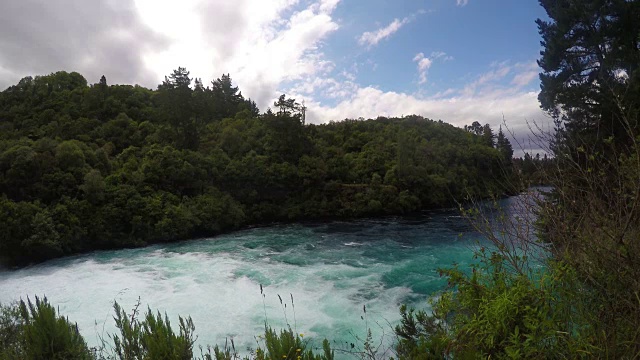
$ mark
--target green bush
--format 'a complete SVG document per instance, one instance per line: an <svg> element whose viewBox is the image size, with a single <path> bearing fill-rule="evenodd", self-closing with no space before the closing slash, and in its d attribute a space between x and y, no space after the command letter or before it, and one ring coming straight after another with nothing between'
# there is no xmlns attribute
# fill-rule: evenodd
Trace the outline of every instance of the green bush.
<svg viewBox="0 0 640 360"><path fill-rule="evenodd" d="M174 333L167 315L155 314L149 308L142 319L138 318L139 301L129 316L118 303L114 303L114 318L118 333L109 335L111 342L103 340L101 347L89 350L76 325L71 323L65 318L57 315L54 308L47 300L36 297L35 303L22 301L18 304L6 306L0 305L0 360L55 360L59 359L72 360L80 359L109 360L189 360L193 359L212 360L265 360L269 359L298 360L334 360L334 354L328 341L324 340L321 354L315 354L301 334L296 334L290 329L278 332L266 326L263 341L250 355L242 357L238 354L231 339L232 346L208 348L207 353L201 352L201 357L194 356L195 328L192 319L179 317L179 333Z"/></svg>
<svg viewBox="0 0 640 360"><path fill-rule="evenodd" d="M583 306L590 295L579 287L570 268L557 264L550 264L545 272L529 277L510 270L505 264L504 256L493 253L482 260L482 266L474 266L470 275L456 268L442 271L448 277L450 288L432 302L433 310L430 314L423 311L415 312L405 307L401 308L402 323L395 328L399 339L396 350L400 358L413 359L474 358L527 358L532 359L574 357L579 354L591 357L598 356L598 350L591 343L594 334L588 326Z"/></svg>
<svg viewBox="0 0 640 360"><path fill-rule="evenodd" d="M136 320L137 306L132 316L128 316L116 301L114 305L116 327L120 330L120 335L112 335L116 358L122 360L164 359L169 360L188 360L193 358L194 332L195 327L190 317L184 319L179 316L179 334L175 334L172 329L167 315L163 318L159 312L155 316L149 307L143 321Z"/></svg>
<svg viewBox="0 0 640 360"><path fill-rule="evenodd" d="M38 360L53 360L92 359L91 354L83 338L80 334L76 325L69 322L66 318L57 315L53 306L49 304L46 298L40 299L36 296L34 305L29 298L26 303L22 300L19 305L19 310L22 322L21 336L23 348L19 352L21 359Z"/></svg>
<svg viewBox="0 0 640 360"><path fill-rule="evenodd" d="M307 350L307 343L303 341L300 335L296 334L290 329L281 331L279 335L276 331L269 327L265 329L265 349L258 348L256 351L256 360L273 359L300 360L333 360L334 354L330 348L328 340L323 341L323 355L315 355L311 349Z"/></svg>
<svg viewBox="0 0 640 360"><path fill-rule="evenodd" d="M251 356L246 356L241 359L246 360L265 360L269 359L280 360L334 360L334 353L331 349L328 340L323 341L323 350L322 354L314 354L312 349L308 349L308 342L303 340L302 334L296 334L290 329L278 332L269 327L266 327L264 336L263 349L260 345ZM225 346L222 351L217 345L213 350L213 355L210 348L208 353L203 355L203 360L239 360L240 358L236 351L232 340L232 347Z"/></svg>
<svg viewBox="0 0 640 360"><path fill-rule="evenodd" d="M0 305L0 359L19 359L24 358L23 335L23 323L21 319L19 308L16 306L6 306Z"/></svg>

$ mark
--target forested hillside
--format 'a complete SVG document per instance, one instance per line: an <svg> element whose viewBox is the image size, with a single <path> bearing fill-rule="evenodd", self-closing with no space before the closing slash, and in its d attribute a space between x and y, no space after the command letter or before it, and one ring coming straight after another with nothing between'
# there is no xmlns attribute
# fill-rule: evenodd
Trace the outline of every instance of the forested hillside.
<svg viewBox="0 0 640 360"><path fill-rule="evenodd" d="M491 128L475 123L464 130L445 123L420 117L361 119L314 125L304 124L304 108L294 100L281 96L272 109L261 114L254 102L244 97L227 74L205 86L201 79L191 79L185 68L178 68L155 90L129 85L108 85L106 77L91 86L80 73L59 72L45 76L27 77L0 93L0 240L1 260L14 264L36 261L94 249L119 248L212 235L246 225L277 221L400 214L426 208L449 206L468 197L483 197L507 192L513 151L502 131L495 137Z"/></svg>

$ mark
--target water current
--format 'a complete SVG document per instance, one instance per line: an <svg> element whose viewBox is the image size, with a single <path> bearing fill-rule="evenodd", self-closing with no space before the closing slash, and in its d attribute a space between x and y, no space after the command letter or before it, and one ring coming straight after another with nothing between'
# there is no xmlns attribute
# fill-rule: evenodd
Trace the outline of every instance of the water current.
<svg viewBox="0 0 640 360"><path fill-rule="evenodd" d="M480 238L455 209L426 212L409 217L393 217L342 222L306 223L253 228L211 238L133 249L97 252L55 260L18 270L0 272L0 304L44 294L65 316L76 323L90 345L96 346L101 338L115 332L112 304L116 300L129 311L140 298L142 306L168 313L175 326L179 315L190 315L195 323L198 345L221 344L233 337L237 349L255 348L257 336L264 332L265 319L272 327L280 328L288 324L307 339L330 339L336 348L342 348L365 337L367 328L371 328L374 338L389 337L400 317L398 307L404 303L419 308L428 308L428 299L446 286L446 280L438 276L438 269L458 264L463 267L473 261L473 250ZM513 198L502 201L508 207ZM264 298L259 290L263 286Z"/></svg>

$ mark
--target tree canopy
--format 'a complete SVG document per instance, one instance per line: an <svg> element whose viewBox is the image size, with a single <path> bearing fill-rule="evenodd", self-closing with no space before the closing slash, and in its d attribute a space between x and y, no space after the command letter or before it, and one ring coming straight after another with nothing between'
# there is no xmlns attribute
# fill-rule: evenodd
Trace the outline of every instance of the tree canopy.
<svg viewBox="0 0 640 360"><path fill-rule="evenodd" d="M640 61L640 5L638 1L618 0L540 0L541 4L546 11L550 20L537 20L544 50L538 63L542 69L540 99L541 107L563 122L563 128L570 143L579 137L594 144L612 136L619 138L626 137L626 130L623 121L625 109L638 108L640 96L638 65Z"/></svg>

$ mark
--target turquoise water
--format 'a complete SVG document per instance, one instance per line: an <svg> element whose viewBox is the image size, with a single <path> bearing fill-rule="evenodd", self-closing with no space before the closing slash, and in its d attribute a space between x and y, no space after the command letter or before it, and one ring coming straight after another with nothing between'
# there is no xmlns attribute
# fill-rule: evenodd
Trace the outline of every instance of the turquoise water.
<svg viewBox="0 0 640 360"><path fill-rule="evenodd" d="M265 319L273 327L284 327L287 322L307 339L330 339L338 349L365 337L368 326L376 339L392 340L392 327L399 319L398 307L404 303L421 308L428 307L427 300L445 287L446 281L438 276L438 268L471 264L476 241L481 238L454 209L423 213L417 216L322 223L283 225L250 229L212 238L136 249L99 252L56 260L15 271L0 272L0 303L7 303L27 296L46 295L62 314L77 322L80 330L91 345L97 345L100 338L114 332L112 305L116 300L126 309L132 309L139 297L143 305L168 313L176 325L177 315L190 315L195 322L198 345L221 344L232 337L238 349L255 348L257 336L263 332ZM504 201L508 208L513 199ZM262 283L264 296L259 292Z"/></svg>

